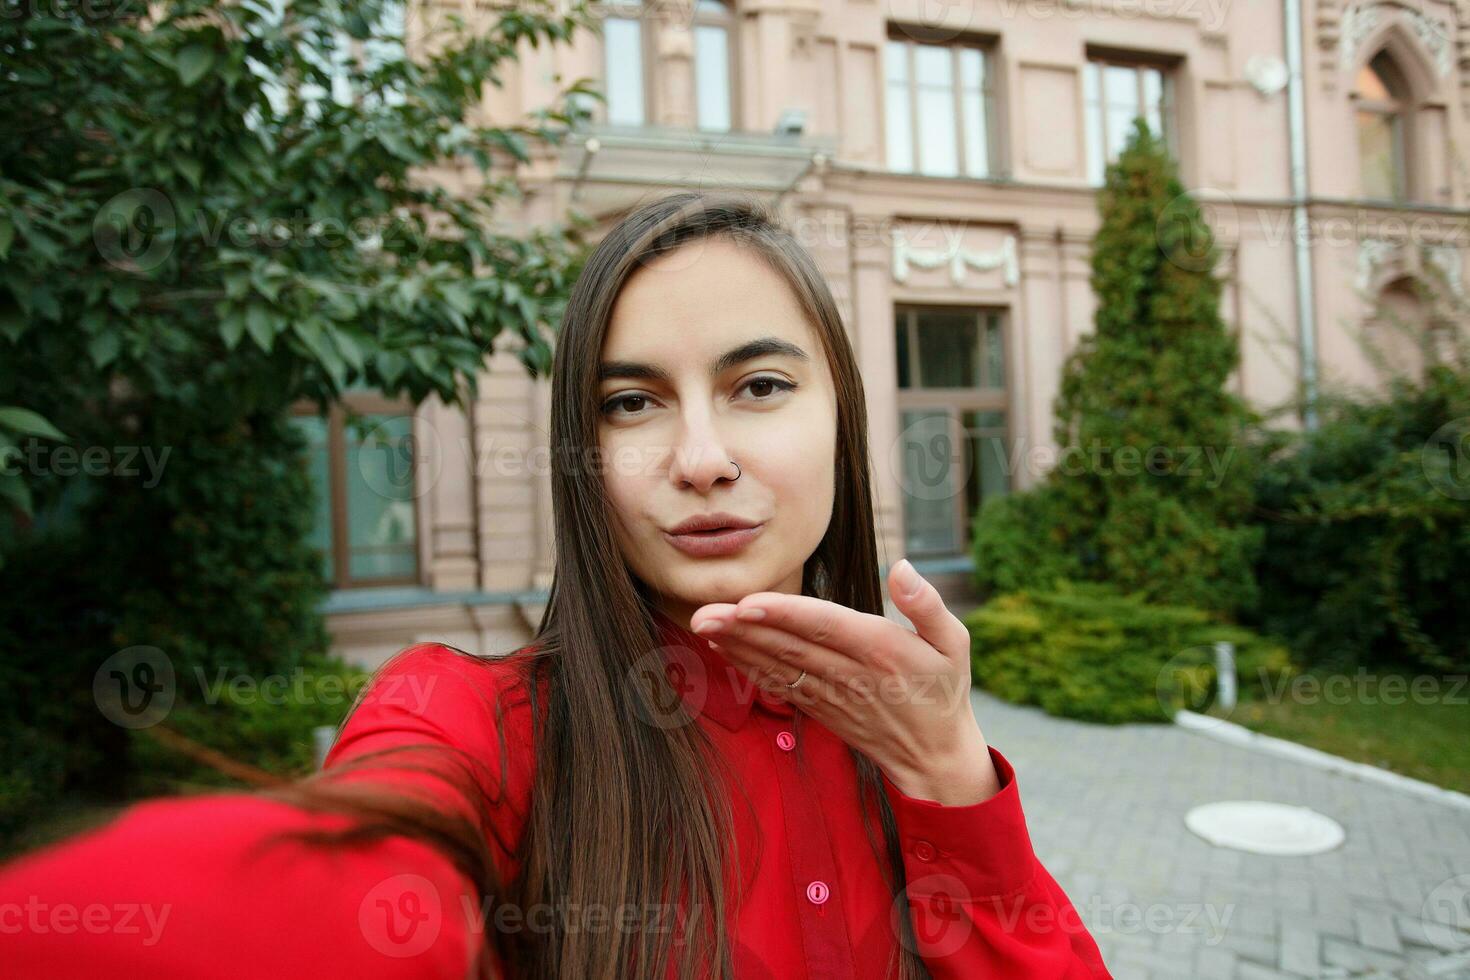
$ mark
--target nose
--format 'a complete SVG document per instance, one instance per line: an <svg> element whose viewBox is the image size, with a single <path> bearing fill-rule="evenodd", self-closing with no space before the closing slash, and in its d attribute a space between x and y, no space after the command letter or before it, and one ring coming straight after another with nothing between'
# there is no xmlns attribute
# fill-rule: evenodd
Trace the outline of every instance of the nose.
<svg viewBox="0 0 1470 980"><path fill-rule="evenodd" d="M708 490L722 479L732 481L737 477L738 469L732 462L733 457L708 416L695 419L685 418L681 439L673 448L673 456L669 469L669 478L676 486L703 492Z"/></svg>

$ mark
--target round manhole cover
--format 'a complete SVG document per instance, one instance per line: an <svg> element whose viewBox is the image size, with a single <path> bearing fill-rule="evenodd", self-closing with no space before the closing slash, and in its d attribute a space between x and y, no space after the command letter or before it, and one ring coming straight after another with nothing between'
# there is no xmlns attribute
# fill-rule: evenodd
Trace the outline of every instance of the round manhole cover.
<svg viewBox="0 0 1470 980"><path fill-rule="evenodd" d="M1213 844L1254 853L1283 856L1308 855L1328 851L1342 843L1345 836L1342 826L1334 820L1307 807L1262 801L1221 801L1193 807L1185 816L1185 824L1193 832Z"/></svg>

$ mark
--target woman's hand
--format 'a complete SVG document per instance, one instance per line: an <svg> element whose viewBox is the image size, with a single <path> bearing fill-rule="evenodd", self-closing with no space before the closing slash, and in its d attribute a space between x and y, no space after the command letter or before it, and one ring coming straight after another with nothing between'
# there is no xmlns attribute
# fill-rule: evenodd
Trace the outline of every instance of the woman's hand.
<svg viewBox="0 0 1470 980"><path fill-rule="evenodd" d="M732 662L765 689L797 706L877 764L901 793L951 806L985 801L999 791L999 780L970 702L970 636L964 624L947 609L937 591L904 559L890 569L889 590L896 607L915 625L917 633L885 618L812 597L775 592L752 593L735 604L710 603L694 611L689 628L711 640ZM805 670L806 674L795 688L788 687Z"/></svg>

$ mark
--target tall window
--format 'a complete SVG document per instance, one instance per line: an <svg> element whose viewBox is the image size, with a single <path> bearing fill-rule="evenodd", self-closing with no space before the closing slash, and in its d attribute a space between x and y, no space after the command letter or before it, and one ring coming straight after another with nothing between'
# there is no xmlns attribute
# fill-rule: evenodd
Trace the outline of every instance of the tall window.
<svg viewBox="0 0 1470 980"><path fill-rule="evenodd" d="M993 96L987 50L972 44L932 44L896 38L888 40L885 49L885 112L887 159L890 170L940 176L990 177L994 169L992 141Z"/></svg>
<svg viewBox="0 0 1470 980"><path fill-rule="evenodd" d="M1407 197L1409 190L1407 176L1406 141L1410 112L1408 84L1387 52L1381 51L1359 70L1354 93L1355 97L1362 192L1365 197L1398 201Z"/></svg>
<svg viewBox="0 0 1470 980"><path fill-rule="evenodd" d="M639 0L612 0L607 6L607 15L603 22L604 73L607 121L612 124L638 126L644 125L647 119L647 100L645 80L645 66L644 9Z"/></svg>
<svg viewBox="0 0 1470 980"><path fill-rule="evenodd" d="M1159 65L1093 57L1084 66L1085 123L1088 146L1088 172L1091 183L1103 184L1106 166L1117 158L1132 131L1134 118L1143 117L1152 133L1172 149L1175 143L1173 110L1173 81L1170 72Z"/></svg>
<svg viewBox="0 0 1470 980"><path fill-rule="evenodd" d="M697 0L694 10L693 31L694 66L697 127L702 130L729 131L732 125L733 61L731 50L733 16L728 5L720 0Z"/></svg>
<svg viewBox="0 0 1470 980"><path fill-rule="evenodd" d="M1011 481L1007 456L1006 338L1004 311L961 307L898 307L895 316L904 523L907 551L912 554L959 554L968 549L971 520L984 499L1008 493Z"/></svg>
<svg viewBox="0 0 1470 980"><path fill-rule="evenodd" d="M317 493L316 520L310 541L320 551L325 579L335 588L414 583L418 578L413 422L412 405L358 390L345 396L349 409L334 404L326 415L315 414L315 405L302 406L292 420L308 439L307 464Z"/></svg>

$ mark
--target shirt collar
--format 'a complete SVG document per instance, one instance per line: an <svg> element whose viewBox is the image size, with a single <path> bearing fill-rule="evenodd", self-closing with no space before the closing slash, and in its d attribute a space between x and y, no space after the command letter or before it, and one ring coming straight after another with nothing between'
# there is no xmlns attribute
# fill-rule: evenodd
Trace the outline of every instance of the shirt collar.
<svg viewBox="0 0 1470 980"><path fill-rule="evenodd" d="M659 642L664 649L666 662L680 665L682 677L670 677L689 712L694 715L704 714L732 732L743 727L753 707L758 704L766 711L781 717L791 717L794 713L793 705L763 691L721 653L711 647L709 639L677 624L661 610L655 608L653 615Z"/></svg>

